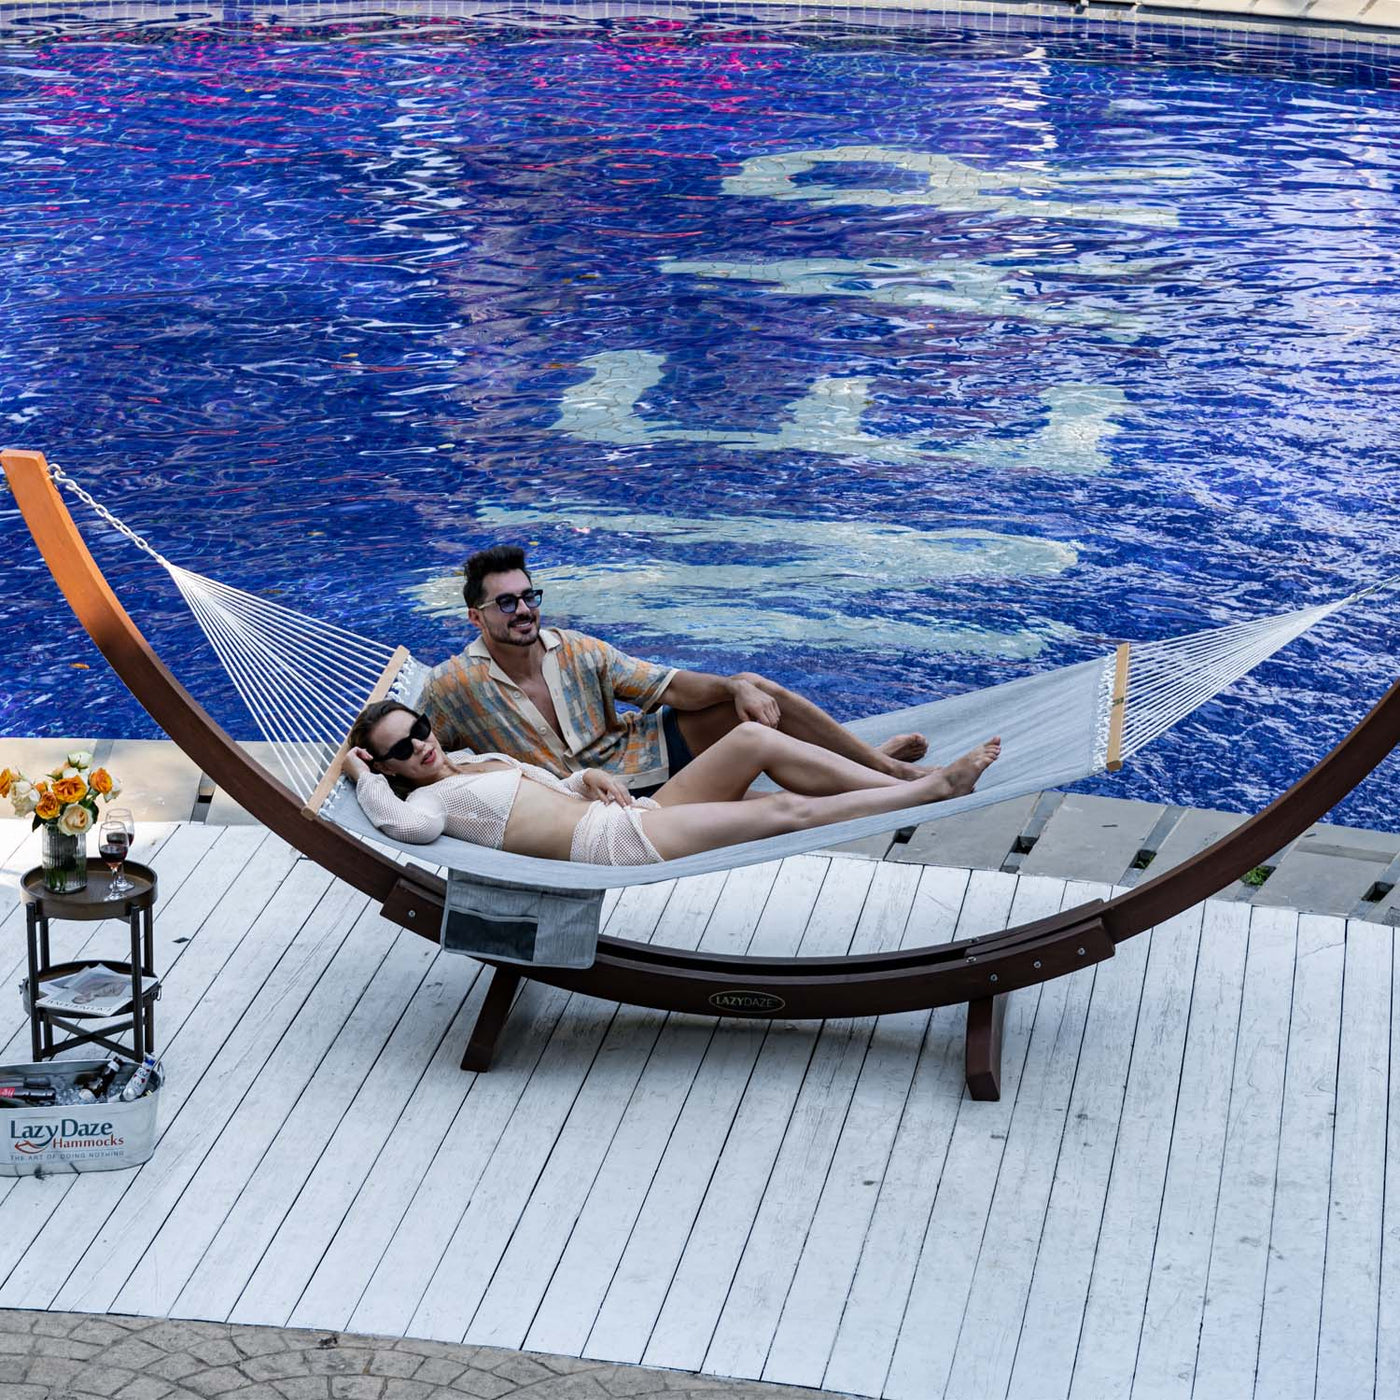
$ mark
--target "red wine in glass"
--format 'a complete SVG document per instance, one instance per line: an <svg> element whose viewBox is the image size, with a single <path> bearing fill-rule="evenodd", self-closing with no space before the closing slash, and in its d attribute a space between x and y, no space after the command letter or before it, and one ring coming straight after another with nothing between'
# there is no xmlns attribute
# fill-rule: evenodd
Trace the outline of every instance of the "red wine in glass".
<svg viewBox="0 0 1400 1400"><path fill-rule="evenodd" d="M113 876L109 888L113 893L122 893L135 887L122 875L122 868L128 853L130 842L130 835L124 824L107 820L100 827L99 852Z"/></svg>

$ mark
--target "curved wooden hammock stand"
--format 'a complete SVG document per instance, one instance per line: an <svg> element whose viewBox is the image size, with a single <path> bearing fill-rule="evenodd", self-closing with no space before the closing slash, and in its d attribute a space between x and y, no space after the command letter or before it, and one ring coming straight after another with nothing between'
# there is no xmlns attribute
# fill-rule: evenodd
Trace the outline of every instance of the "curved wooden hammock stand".
<svg viewBox="0 0 1400 1400"><path fill-rule="evenodd" d="M957 943L865 956L785 959L717 956L602 937L594 964L586 969L529 969L493 964L494 974L462 1061L463 1069L486 1070L522 976L603 999L701 1015L822 1019L873 1015L967 1003L967 1083L973 1099L999 1097L1001 1034L1007 994L1113 956L1117 944L1192 907L1259 865L1318 820L1382 761L1400 741L1400 685L1397 681L1347 737L1276 801L1193 859L1109 901L1096 900L1034 923ZM71 607L109 663L162 729L227 793L297 850L380 903L384 917L436 942L445 885L425 869L400 866L324 819L306 820L299 797L245 754L161 663L108 585L36 451L5 450L0 458L29 529Z"/></svg>

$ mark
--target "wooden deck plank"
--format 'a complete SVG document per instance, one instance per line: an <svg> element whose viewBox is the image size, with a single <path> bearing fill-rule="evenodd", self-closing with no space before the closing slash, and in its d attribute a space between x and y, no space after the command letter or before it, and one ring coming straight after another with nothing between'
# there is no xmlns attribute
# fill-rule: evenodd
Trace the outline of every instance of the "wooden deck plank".
<svg viewBox="0 0 1400 1400"><path fill-rule="evenodd" d="M1008 1129L1006 1143L966 1305L961 1320L946 1389L948 1396L1004 1394L1008 1386L1076 1076L1093 984L1092 968L1045 985L1042 991ZM1108 886L1062 881L1061 908L1069 908L1109 894Z"/></svg>
<svg viewBox="0 0 1400 1400"><path fill-rule="evenodd" d="M1384 1051L1389 1045L1394 930L1355 921L1347 923L1336 1110L1334 1129L1316 1389L1318 1400L1347 1400L1372 1393L1378 1383L1400 1386L1400 1373L1377 1374L1376 1357L1386 1163L1386 1109L1391 1066Z"/></svg>
<svg viewBox="0 0 1400 1400"><path fill-rule="evenodd" d="M579 1351L585 1345L611 1279L640 1214L712 1035L731 1033L734 1025L721 1023L719 1029L690 1017L671 1017L643 1076L525 1340L529 1349ZM804 857L783 863L747 947L778 957L795 955L832 863L823 857ZM773 1053L781 1040L788 1054L799 1053L804 1067L811 1044L797 1044L799 1037L774 1038L770 1027L750 1082L780 1096L785 1077ZM743 1211L743 1200L731 1198L707 1225L706 1213L725 1169L726 1146L690 1241L721 1235ZM741 1105L729 1142L753 1146L755 1137L775 1134L772 1111L749 1123L747 1094ZM743 1178L732 1185L741 1190Z"/></svg>
<svg viewBox="0 0 1400 1400"><path fill-rule="evenodd" d="M658 1170L585 1345L584 1354L594 1359L640 1362L707 1193L760 1052L774 1023L736 1021L724 1024L707 1049ZM876 868L873 862L832 857L819 901L813 907L798 949L803 957L848 950Z"/></svg>
<svg viewBox="0 0 1400 1400"><path fill-rule="evenodd" d="M923 1241L923 1228L911 1228L911 1222L926 1218L937 1188L953 1127L964 1097L964 1011L960 1008L943 1008L931 1014L924 1047L885 1168L868 1231L838 1326L822 1383L826 1388L879 1395L886 1376ZM1013 878L969 881L969 872L925 870L910 923L929 928L931 944L959 937L958 923L967 904L966 926L985 930L989 899L1000 904L1005 918L1015 886Z"/></svg>
<svg viewBox="0 0 1400 1400"><path fill-rule="evenodd" d="M924 1010L877 1018L845 1124L763 1368L765 1379L814 1387L821 1384L870 1230L895 1144L903 1125L932 1013ZM966 872L919 869L912 884L910 911L900 946L915 947L945 941L953 934L967 883Z"/></svg>
<svg viewBox="0 0 1400 1400"><path fill-rule="evenodd" d="M1189 1400L1193 1384L1226 1134L1248 940L1249 910L1243 905L1215 901L1205 909L1181 1075L1175 1098L1175 1114L1132 1391L1133 1400Z"/></svg>
<svg viewBox="0 0 1400 1400"><path fill-rule="evenodd" d="M547 1165L466 1332L466 1340L483 1345L521 1347L631 1099L652 1056L665 1018L664 1013L623 1007L574 1106ZM772 862L732 871L699 942L701 950L714 953L742 954L749 944L773 890L780 866Z"/></svg>
<svg viewBox="0 0 1400 1400"><path fill-rule="evenodd" d="M1277 1171L1255 1391L1260 1400L1287 1400L1314 1395L1326 1237L1344 959L1344 920L1303 914L1299 919L1298 944Z"/></svg>
<svg viewBox="0 0 1400 1400"><path fill-rule="evenodd" d="M1383 1196L1382 1251L1379 1293L1376 1362L1378 1379L1400 1375L1400 951L1393 946L1392 963L1393 967L1389 1037L1389 1069L1387 1131L1387 1169Z"/></svg>
<svg viewBox="0 0 1400 1400"><path fill-rule="evenodd" d="M338 1308L337 1296L349 1301L345 1327L364 1332L403 1335L470 1203L473 1191L508 1127L570 1000L566 993L526 981L513 1009L509 1030L491 1072L470 1078L470 1088L452 1125L403 1206L392 1232L375 1231L369 1248L351 1251L356 1272L347 1280L317 1271L310 1296L291 1315L306 1323ZM625 889L605 925L611 933L623 929L636 941L649 942L659 928L683 924L695 896L679 899L671 912L675 881ZM702 902L716 900L720 883L712 878L703 885ZM382 1239L382 1253L376 1258L373 1252Z"/></svg>
<svg viewBox="0 0 1400 1400"><path fill-rule="evenodd" d="M261 984L248 976L219 986L220 995L201 1006L201 1021L192 1024L190 1040L172 1060L177 1078L183 1075L182 1096L163 1129L157 1154L135 1175L116 1208L97 1218L99 1227L52 1305L80 1310L107 1310L213 1141L246 1094L259 1091L257 1077L303 1004L330 1016L341 1009L336 993L370 956L376 964L383 950L370 946L368 920L347 935L348 916L365 905L364 898L331 883L300 927L290 918L291 930L283 934L277 895L254 924L252 937L241 940L237 953L264 974ZM286 913L301 912L289 897ZM252 828L226 828L227 835ZM301 876L301 862L292 873Z"/></svg>
<svg viewBox="0 0 1400 1400"><path fill-rule="evenodd" d="M937 1191L923 1225L923 1243L882 1391L885 1395L923 1399L942 1395L951 1369L958 1332L1003 1157L1006 1139L1043 987L1012 994L1007 1011L1003 1052L1001 1098L997 1103L976 1103L963 1096L954 1125ZM1046 916L1058 910L1065 886L1061 881L1028 878L1017 883L1009 917L998 922L1017 923Z"/></svg>
<svg viewBox="0 0 1400 1400"><path fill-rule="evenodd" d="M354 1196L354 1185L367 1171L436 1054L463 998L464 987L455 975L463 960L437 951L423 939L413 938L403 950L417 955L422 971L415 984L411 967L405 971L401 990L411 988L409 1000L395 1020L401 1002L382 967L284 1122L169 1309L173 1316L226 1319L284 1225L301 1238L300 1219L317 1215ZM224 1137L240 1134L236 1118ZM189 1190L198 1195L198 1175Z"/></svg>
<svg viewBox="0 0 1400 1400"><path fill-rule="evenodd" d="M762 1371L766 1379L816 1386L825 1367L876 1200L878 1182L882 1179L924 1042L930 1014L927 1010L876 1018L867 1025L857 1022L858 1036L868 1035L867 1045L828 1169L795 1264L792 1280L775 1321L775 1330ZM880 914L901 947L907 946L921 871L909 866L907 876L883 879L886 912ZM901 868L890 863L878 876ZM927 929L919 929L920 942L927 937Z"/></svg>
<svg viewBox="0 0 1400 1400"><path fill-rule="evenodd" d="M162 1115L158 1120L159 1143L188 1089L178 1068L192 1033L186 1029L204 992L214 983L229 954L246 932L253 915L242 916L224 896L246 867L249 856L266 842L267 832L247 828L230 841L224 834L177 834L163 851L187 873L166 909L167 918L154 921L157 965L167 970L157 1021L171 1074L161 1094ZM82 1177L68 1174L18 1180L0 1207L0 1238L6 1277L0 1296L12 1298L15 1306L49 1306L74 1267L87 1260L92 1240L108 1215L141 1175L115 1171ZM292 862L290 855L268 864L278 877ZM20 1243L28 1237L34 1242L26 1251ZM175 939L188 936L191 942L177 945Z"/></svg>
<svg viewBox="0 0 1400 1400"><path fill-rule="evenodd" d="M1114 958L1093 968L1093 984L1066 1132L1061 1145L1041 1233L1008 1393L1011 1400L1040 1400L1068 1395L1109 1179L1152 941L1178 932L1172 923L1121 944Z"/></svg>
<svg viewBox="0 0 1400 1400"><path fill-rule="evenodd" d="M571 997L499 1141L472 1188L468 1205L429 1279L406 1328L408 1335L459 1342L537 1181L617 1010L614 1005L576 996Z"/></svg>
<svg viewBox="0 0 1400 1400"><path fill-rule="evenodd" d="M765 1192L706 1354L705 1368L724 1375L761 1376L774 1332L842 1132L850 1113L858 1078L866 1060L875 1022L872 1018L843 1018L823 1023ZM881 863L872 868L872 880L849 947L854 954L891 950L900 947L917 886L897 865Z"/></svg>
<svg viewBox="0 0 1400 1400"><path fill-rule="evenodd" d="M613 1272L639 1212L699 1064L715 1030L714 1023L693 1018L669 1018L661 1032L659 1050L648 1058L532 1319L524 1344L528 1350L577 1354L584 1345ZM787 909L813 881L812 866L824 873L827 861L805 866L786 864L759 921L774 917L777 907ZM618 936L648 941L650 936L621 923L614 929Z"/></svg>
<svg viewBox="0 0 1400 1400"><path fill-rule="evenodd" d="M155 855L163 883L156 924L167 988L160 1015L170 1072L157 1155L139 1171L0 1182L0 1304L155 1309L265 1323L449 1336L586 1356L612 1348L623 1359L897 1397L1200 1396L1385 1395L1400 1358L1400 1075L1400 1002L1392 929L1306 917L1297 957L1294 914L1219 901L1122 946L1114 959L1011 1000L1003 1103L973 1104L963 1096L959 1010L825 1025L665 1017L526 985L491 1074L461 1074L455 1060L485 979L412 939L398 974L376 963L400 935L373 940L367 902L254 828L179 828ZM1036 891L1059 882L818 856L618 894L606 925L616 937L776 955L812 954L985 933L1037 912ZM54 937L96 948L124 931L59 924ZM22 1013L12 1002L0 1038L27 1046Z"/></svg>
<svg viewBox="0 0 1400 1400"><path fill-rule="evenodd" d="M552 1066L549 1081L531 1085L480 1185L410 1325L416 1335L462 1340L518 1224L542 1178L618 1008L583 997L573 997L541 1062L543 1068L559 1045L563 1063ZM745 918L744 900L751 887L745 872L731 871L708 876L694 886L678 885L659 923L653 941L696 948L713 919ZM656 1021L638 1022L642 1038L628 1037L642 1054L635 1063L638 1075L655 1037ZM574 1041L581 1034L588 1049L583 1055ZM548 1282L547 1274L538 1281L541 1296Z"/></svg>
<svg viewBox="0 0 1400 1400"><path fill-rule="evenodd" d="M620 1007L592 1064L514 1228L489 1272L483 1264L473 1290L463 1290L459 1315L468 1319L463 1339L471 1343L520 1349L606 1156L663 1028L665 1013L650 1009Z"/></svg>
<svg viewBox="0 0 1400 1400"><path fill-rule="evenodd" d="M349 1302L344 1330L375 1334L406 1336L413 1313L448 1243L472 1199L473 1192L531 1080L569 998L566 992L527 982L515 1004L512 1031L490 1073L464 1076L471 1084L460 1110L422 1177L412 1184L411 1197L381 1256L373 1259L373 1249L355 1253L356 1270L370 1269L358 1293L348 1279L343 1300ZM335 1279L323 1279L317 1270L323 1307L335 1307ZM311 1321L304 1303L293 1314L293 1320Z"/></svg>
<svg viewBox="0 0 1400 1400"><path fill-rule="evenodd" d="M1170 1144L1176 1085L1181 1074L1203 914L1199 905L1162 936L1163 930L1154 932L1129 1071L1070 1392L1074 1400L1097 1400L1106 1395L1126 1395L1130 1391L1145 1308L1153 1241L1160 1210ZM1170 1086L1172 1096L1162 1101L1162 1086Z"/></svg>
<svg viewBox="0 0 1400 1400"><path fill-rule="evenodd" d="M382 1047L421 984L436 951L428 942L390 927L380 932L392 940L386 956L366 959L359 985L347 974L343 999L298 1014L247 1094L213 1140L132 1273L112 1301L112 1310L149 1316L218 1314L176 1308L179 1295L224 1228L258 1242L267 1223L275 1222L333 1130L337 1117L346 1111ZM240 1288L257 1259L235 1258L228 1278L222 1273L224 1261L217 1251L210 1264L215 1272L195 1297L209 1296L215 1309Z"/></svg>
<svg viewBox="0 0 1400 1400"><path fill-rule="evenodd" d="M344 1329L414 1204L420 1182L426 1187L418 1216L431 1215L439 1194L452 1189L446 1164L458 1161L458 1147L473 1122L461 1109L478 1078L457 1068L463 1044L475 1022L489 979L480 975L480 964L463 958L463 969L477 969L467 997L393 1134L377 1156L323 1254L313 1241L323 1239L334 1210L322 1210L318 1192L316 1212L299 1212L294 1225L284 1226L233 1312L230 1320ZM563 993L550 993L554 1014L545 1011L539 988L526 988L487 1087L477 1089L478 1140L490 1137L491 1127L516 1100L566 1000ZM650 892L652 923L660 917L675 881L623 890L627 894ZM602 922L608 929L630 903L616 898ZM628 934L644 943L651 934L648 925L629 923ZM452 1219L459 1218L467 1203L458 1199Z"/></svg>
<svg viewBox="0 0 1400 1400"><path fill-rule="evenodd" d="M1294 979L1298 915L1288 910L1252 909L1219 1189L1210 1249L1192 1393L1199 1400L1252 1395L1258 1353Z"/></svg>
<svg viewBox="0 0 1400 1400"><path fill-rule="evenodd" d="M353 1111L341 1123L228 1315L229 1322L253 1324L341 1327L407 1204L407 1191L420 1180L462 1104L474 1077L459 1070L460 1053L480 1008L487 979L473 959L452 958L435 965L427 986L431 990L441 968L441 996L456 1012L397 1118L376 1117L357 1100ZM396 1055L381 1056L386 1075L395 1075ZM313 1320L291 1322L298 1308L306 1308Z"/></svg>

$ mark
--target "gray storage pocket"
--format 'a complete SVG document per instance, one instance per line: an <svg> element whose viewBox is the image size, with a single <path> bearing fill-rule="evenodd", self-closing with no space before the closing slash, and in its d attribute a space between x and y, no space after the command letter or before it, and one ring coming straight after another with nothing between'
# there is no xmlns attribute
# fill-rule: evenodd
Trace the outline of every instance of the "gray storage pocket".
<svg viewBox="0 0 1400 1400"><path fill-rule="evenodd" d="M546 889L494 881L453 871L449 874L441 933L442 948L447 951L521 965L578 968L591 966L595 958L601 915L602 892Z"/></svg>

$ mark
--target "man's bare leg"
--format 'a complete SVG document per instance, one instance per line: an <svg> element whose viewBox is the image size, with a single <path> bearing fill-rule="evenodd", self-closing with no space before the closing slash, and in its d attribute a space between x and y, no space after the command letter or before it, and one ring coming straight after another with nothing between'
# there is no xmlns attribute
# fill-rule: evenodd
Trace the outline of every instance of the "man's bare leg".
<svg viewBox="0 0 1400 1400"><path fill-rule="evenodd" d="M922 734L896 736L879 747L870 746L850 733L811 701L761 676L745 674L744 678L777 700L781 714L778 730L891 777L909 780L925 777L929 771L908 761L923 756L928 746ZM732 705L722 704L699 710L675 712L682 732L692 753L698 755L741 722Z"/></svg>
<svg viewBox="0 0 1400 1400"><path fill-rule="evenodd" d="M744 722L719 739L661 787L653 796L663 806L736 801L744 797L753 781L764 773L786 791L809 796L822 796L862 790L906 786L902 779L876 772L859 763L756 722Z"/></svg>

